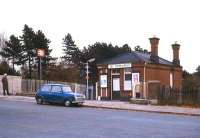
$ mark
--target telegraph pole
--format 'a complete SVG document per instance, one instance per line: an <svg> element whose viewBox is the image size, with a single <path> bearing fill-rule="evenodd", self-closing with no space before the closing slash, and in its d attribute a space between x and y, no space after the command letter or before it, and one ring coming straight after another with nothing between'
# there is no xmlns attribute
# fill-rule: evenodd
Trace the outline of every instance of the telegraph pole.
<svg viewBox="0 0 200 138"><path fill-rule="evenodd" d="M87 60L86 67L86 82L87 80L86 85L86 95L89 95L88 94L88 89L89 75L89 67L88 62ZM89 96L85 96L87 97Z"/></svg>
<svg viewBox="0 0 200 138"><path fill-rule="evenodd" d="M39 57L39 64L40 68L39 66L40 69L40 73L39 74L40 78L38 79L42 80L42 64L41 63L42 59L43 58Z"/></svg>

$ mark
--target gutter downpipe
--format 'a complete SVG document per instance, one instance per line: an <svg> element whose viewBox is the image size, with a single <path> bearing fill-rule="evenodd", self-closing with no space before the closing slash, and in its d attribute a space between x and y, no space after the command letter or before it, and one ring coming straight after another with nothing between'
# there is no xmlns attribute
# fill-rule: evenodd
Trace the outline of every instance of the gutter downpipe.
<svg viewBox="0 0 200 138"><path fill-rule="evenodd" d="M144 98L147 99L146 86L146 61L144 64L144 79L143 86Z"/></svg>

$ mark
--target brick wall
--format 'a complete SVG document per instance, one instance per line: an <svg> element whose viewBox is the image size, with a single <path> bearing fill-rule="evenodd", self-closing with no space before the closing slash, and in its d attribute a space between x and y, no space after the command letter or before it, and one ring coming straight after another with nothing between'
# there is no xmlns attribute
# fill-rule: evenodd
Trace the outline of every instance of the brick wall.
<svg viewBox="0 0 200 138"><path fill-rule="evenodd" d="M174 74L173 75L173 79L174 87L176 88L180 88L182 85L182 68L174 66L168 66L157 64L147 64L146 67L145 71L146 77L145 75L146 82L150 81L159 80L161 85L165 85L170 86L170 73ZM142 64L137 64L133 65L134 70L135 70L140 73L140 81L143 81L144 77L144 65Z"/></svg>
<svg viewBox="0 0 200 138"><path fill-rule="evenodd" d="M146 82L151 81L160 81L160 85L163 85L170 86L170 73L174 74L173 75L173 87L176 88L181 88L182 86L182 69L181 67L173 66L169 66L158 64L148 64L146 65L145 66L145 70L146 74L145 79ZM121 97L128 98L132 97L132 91L124 91L124 69L120 69L120 93ZM100 72L102 73L99 73L99 76L102 74L104 74L108 75L108 82L107 95L107 99L111 99L112 90L111 86L112 82L111 77L111 69L108 69L107 73L103 71ZM140 74L140 82L143 82L144 80L144 64L132 64L133 72L139 72ZM106 92L105 87L102 92L102 97L106 98ZM99 68L99 71L107 69L107 65L106 67L105 65L101 67L103 68ZM100 97L100 93L101 89L99 85L98 91Z"/></svg>

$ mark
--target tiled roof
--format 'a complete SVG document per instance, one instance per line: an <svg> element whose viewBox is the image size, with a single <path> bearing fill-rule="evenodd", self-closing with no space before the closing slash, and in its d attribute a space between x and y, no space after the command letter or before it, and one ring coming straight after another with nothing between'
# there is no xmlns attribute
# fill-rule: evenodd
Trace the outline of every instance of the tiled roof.
<svg viewBox="0 0 200 138"><path fill-rule="evenodd" d="M113 64L128 63L144 63L144 62L148 63L152 63L151 59L150 61L150 55L152 54L146 53L138 52L132 51L134 52L121 54L117 56L103 61L98 64ZM159 58L159 63L157 64L172 65L173 65L173 63L160 57Z"/></svg>

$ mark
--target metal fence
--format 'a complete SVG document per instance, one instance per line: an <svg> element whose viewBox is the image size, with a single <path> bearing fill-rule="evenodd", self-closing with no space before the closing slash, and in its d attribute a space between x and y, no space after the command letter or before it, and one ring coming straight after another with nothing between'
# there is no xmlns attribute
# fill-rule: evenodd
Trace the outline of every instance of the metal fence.
<svg viewBox="0 0 200 138"><path fill-rule="evenodd" d="M185 105L200 106L200 87L196 87L188 89L172 89L169 87L163 86L161 89L160 93L158 95L158 100L159 104L168 105Z"/></svg>
<svg viewBox="0 0 200 138"><path fill-rule="evenodd" d="M42 80L26 79L22 79L21 87L22 93L27 93L34 94L36 91L40 86L40 85L44 84L53 83L60 84L64 84L70 86L73 91L77 93L85 94L86 89L86 85L75 83L62 82L58 81L52 81Z"/></svg>

